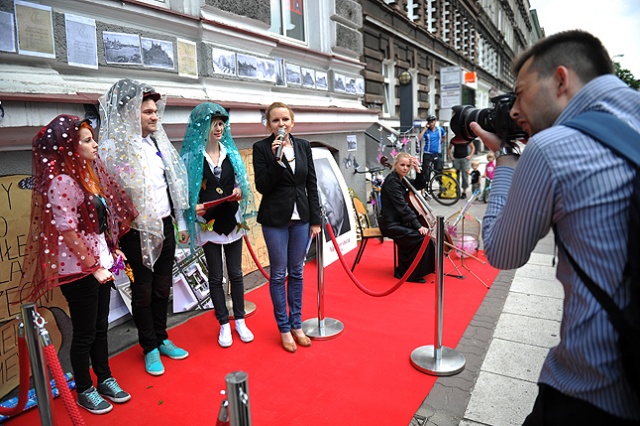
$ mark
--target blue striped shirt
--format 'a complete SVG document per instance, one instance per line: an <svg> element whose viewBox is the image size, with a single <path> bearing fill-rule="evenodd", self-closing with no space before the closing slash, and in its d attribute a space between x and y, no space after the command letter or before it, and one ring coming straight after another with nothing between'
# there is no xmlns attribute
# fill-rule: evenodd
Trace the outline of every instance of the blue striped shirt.
<svg viewBox="0 0 640 426"><path fill-rule="evenodd" d="M515 170L506 166L497 167L492 185L491 195L483 223L484 248L490 264L501 269L518 268L526 263L537 242L555 227L557 235L584 271L622 306L629 303L629 288L621 284L623 269L627 258L628 210L634 172L624 160L616 156L598 142L576 130L565 127L563 123L583 112L594 110L609 112L628 122L634 128L640 131L640 93L630 88L614 76L608 75L593 80L583 87L570 102L552 126L530 138ZM583 284L560 249L556 274L564 289L564 296L560 343L550 351L545 361L539 380L566 394L589 402L605 411L624 418L640 420L640 406L634 401L628 383L623 379L617 346L617 335L604 310Z"/></svg>

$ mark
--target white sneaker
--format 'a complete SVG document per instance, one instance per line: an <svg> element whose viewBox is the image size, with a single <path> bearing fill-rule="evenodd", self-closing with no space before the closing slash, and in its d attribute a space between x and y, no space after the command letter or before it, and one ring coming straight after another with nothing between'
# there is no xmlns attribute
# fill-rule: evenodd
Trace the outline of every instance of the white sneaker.
<svg viewBox="0 0 640 426"><path fill-rule="evenodd" d="M243 342L248 343L254 340L254 336L252 332L247 327L244 319L239 319L235 320L235 328Z"/></svg>
<svg viewBox="0 0 640 426"><path fill-rule="evenodd" d="M225 324L221 325L220 332L218 340L219 345L224 348L232 346L233 340L230 326L229 322Z"/></svg>

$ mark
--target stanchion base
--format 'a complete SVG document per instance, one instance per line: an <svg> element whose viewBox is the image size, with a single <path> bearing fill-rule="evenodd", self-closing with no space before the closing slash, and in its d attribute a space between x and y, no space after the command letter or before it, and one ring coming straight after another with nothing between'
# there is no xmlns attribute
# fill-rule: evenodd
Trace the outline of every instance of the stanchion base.
<svg viewBox="0 0 640 426"><path fill-rule="evenodd" d="M303 321L302 325L302 329L305 334L312 339L319 340L326 340L334 338L343 332L344 328L343 323L336 319L326 318L321 321L316 318Z"/></svg>
<svg viewBox="0 0 640 426"><path fill-rule="evenodd" d="M249 317L255 313L256 308L257 308L255 303L247 300L245 300L245 318ZM231 297L227 297L226 301L227 309L229 313L228 319L235 319L233 311L233 303Z"/></svg>
<svg viewBox="0 0 640 426"><path fill-rule="evenodd" d="M441 356L439 360L436 359L434 345L429 345L416 348L411 354L411 362L414 368L425 373L438 376L444 376L455 375L465 368L466 360L463 354L453 349L446 347L441 347Z"/></svg>

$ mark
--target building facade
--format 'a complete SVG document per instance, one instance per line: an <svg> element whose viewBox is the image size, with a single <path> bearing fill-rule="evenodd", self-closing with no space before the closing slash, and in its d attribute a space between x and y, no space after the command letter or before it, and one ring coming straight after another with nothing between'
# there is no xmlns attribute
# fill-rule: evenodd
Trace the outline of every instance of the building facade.
<svg viewBox="0 0 640 426"><path fill-rule="evenodd" d="M340 165L362 162L364 150L349 152L347 161L347 136L364 146L364 129L377 120L377 111L363 107L364 85L362 55L362 5L352 0L301 1L275 0L134 0L114 1L92 0L0 0L0 18L5 29L0 50L0 104L4 111L0 124L0 175L31 173L31 140L40 128L61 112L83 116L97 116L98 98L117 80L125 77L149 83L168 98L163 124L171 140L179 147L191 109L202 101L213 101L230 109L232 131L240 149L249 149L253 142L267 136L263 121L264 110L273 101L285 102L295 110L295 135L330 147ZM349 184L364 191L364 178Z"/></svg>
<svg viewBox="0 0 640 426"><path fill-rule="evenodd" d="M460 67L461 76L459 93L455 93L461 103L474 105L480 108L489 106L491 97L513 90L514 78L510 70L511 63L518 54L529 46L532 27L529 15L529 1L524 0L362 0L364 50L362 60L365 64L365 105L370 108L382 110L382 118L395 127L400 125L399 75L407 71L411 77L411 111L414 119L426 119L428 114L435 114L443 121L450 120L450 108L441 108L448 83L441 81L441 70L452 67Z"/></svg>

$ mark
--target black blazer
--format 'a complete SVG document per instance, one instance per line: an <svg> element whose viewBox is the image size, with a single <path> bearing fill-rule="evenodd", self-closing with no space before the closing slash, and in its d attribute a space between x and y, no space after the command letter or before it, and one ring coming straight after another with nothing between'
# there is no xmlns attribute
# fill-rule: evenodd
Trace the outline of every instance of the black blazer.
<svg viewBox="0 0 640 426"><path fill-rule="evenodd" d="M231 162L227 156L221 166L221 174L220 179L216 178L209 165L208 161L204 158L203 177L198 202L203 203L209 201L213 201L232 194L235 184L235 173ZM209 208L203 217L207 222L215 218L213 229L216 233L227 235L232 232L237 225L236 213L240 204L236 201L228 201Z"/></svg>
<svg viewBox="0 0 640 426"><path fill-rule="evenodd" d="M419 220L416 212L408 203L405 198L405 194L409 191L402 181L399 175L393 170L385 179L381 191L381 205L382 207L379 220L381 228L396 226L402 226L418 230L422 226ZM409 180L416 189L421 189L425 187L425 183L424 176L419 173L414 181Z"/></svg>
<svg viewBox="0 0 640 426"><path fill-rule="evenodd" d="M296 170L294 174L286 160L284 169L276 160L270 145L276 137L272 133L269 137L254 143L253 148L253 162L256 190L262 194L257 220L262 225L275 227L284 226L290 221L295 202L302 221L315 225L321 225L320 207L316 174L309 142L289 135L293 145L294 150Z"/></svg>

